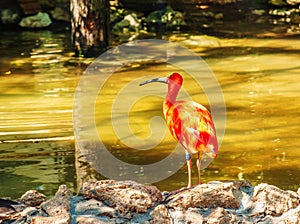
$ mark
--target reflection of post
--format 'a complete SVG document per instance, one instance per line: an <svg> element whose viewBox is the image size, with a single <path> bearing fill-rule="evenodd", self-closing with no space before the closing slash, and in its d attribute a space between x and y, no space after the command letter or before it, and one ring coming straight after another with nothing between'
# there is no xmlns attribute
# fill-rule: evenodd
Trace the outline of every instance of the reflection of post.
<svg viewBox="0 0 300 224"><path fill-rule="evenodd" d="M83 156L78 147L78 145L75 139L75 163L77 179L77 188L80 189L83 183L89 180L90 179L105 179L102 175L97 172L87 161L85 157Z"/></svg>
<svg viewBox="0 0 300 224"><path fill-rule="evenodd" d="M71 0L70 2L72 17L71 23L72 25L72 40L75 46L76 56L83 55L87 57L92 56L99 56L105 49L109 43L109 11L110 9L109 4L109 0Z"/></svg>

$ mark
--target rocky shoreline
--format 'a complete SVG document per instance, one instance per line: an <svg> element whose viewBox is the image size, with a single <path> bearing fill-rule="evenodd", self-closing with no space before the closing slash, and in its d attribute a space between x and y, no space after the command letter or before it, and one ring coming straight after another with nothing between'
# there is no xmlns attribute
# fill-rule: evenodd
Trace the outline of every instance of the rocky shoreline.
<svg viewBox="0 0 300 224"><path fill-rule="evenodd" d="M9 203L5 206L0 207L0 223L41 223L45 224L56 223L78 223L82 224L95 223L154 223L227 223L300 223L300 187L297 192L285 191L274 186L263 183L253 187L248 180L222 182L216 181L205 184L198 185L190 189L185 188L171 192L161 192L154 186L146 186L133 181L91 180L84 183L77 195L73 195L71 191L65 185L61 185L55 195L49 199L44 195L34 190L27 191L16 203Z"/></svg>

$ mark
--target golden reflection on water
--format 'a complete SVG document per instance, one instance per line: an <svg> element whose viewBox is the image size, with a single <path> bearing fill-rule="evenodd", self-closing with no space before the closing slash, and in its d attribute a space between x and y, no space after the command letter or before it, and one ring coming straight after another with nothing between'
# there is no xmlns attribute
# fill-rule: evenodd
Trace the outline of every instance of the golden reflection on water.
<svg viewBox="0 0 300 224"><path fill-rule="evenodd" d="M202 181L237 179L248 179L254 184L265 182L276 185L282 188L295 190L299 187L300 163L299 136L300 104L299 100L300 48L300 41L296 39L223 39L218 46L202 48L190 47L205 59L221 85L226 102L227 115L226 132L218 156L207 169L202 171ZM2 186L0 191L6 194L12 189L16 189L17 195L24 191L25 186L39 188L47 187L48 192L54 192L59 184L66 182L75 187L74 147L72 115L74 91L84 67L80 61L75 60L68 54L53 50L48 42L44 48L51 49L50 56L38 57L38 53L43 54L48 50L41 51L35 50L32 58L12 58L18 64L12 65L2 60L0 82L1 95L0 116L0 148L0 172L9 187ZM122 88L135 79L145 76L166 76L178 68L163 64L152 64L134 69L120 71L111 77L99 93L95 109L99 135L114 156L134 164L149 164L160 160L169 154L176 144L167 129L161 143L154 148L146 151L132 149L124 144L116 134L111 122L111 110L115 99ZM134 102L129 102L133 105L128 113L130 127L133 134L142 139L148 137L151 133L149 122L153 116L162 117L162 102L167 90L166 85L158 83L145 87L138 86L126 95L129 101L136 93L150 94ZM178 172L167 179L156 184L161 190L172 190L186 185L187 177L187 170L184 165ZM206 97L199 85L183 72L184 78L184 89L193 100L209 107ZM21 190L17 186L20 181L25 184ZM185 98L184 90L179 97ZM26 59L26 62L22 64L21 60ZM120 124L119 129L125 128Z"/></svg>
<svg viewBox="0 0 300 224"><path fill-rule="evenodd" d="M226 133L219 157L214 161L218 164L220 162L227 165L222 165L223 172L251 179L255 183L262 182L266 182L280 185L285 188L295 188L299 187L299 182L297 178L300 166L299 162L300 150L298 150L299 142L297 139L299 135L299 109L300 105L299 100L299 87L298 76L300 72L299 49L294 43L300 42L297 40L290 41L282 40L265 40L249 39L243 42L244 47L246 45L251 54L235 56L219 59L208 59L207 61L217 76L225 95L227 107L227 114L228 118L227 123ZM240 44L243 40L237 40L232 43L238 42ZM264 48L266 53L262 52Z"/></svg>
<svg viewBox="0 0 300 224"><path fill-rule="evenodd" d="M300 166L299 160L300 152L297 147L300 142L296 139L299 134L299 92L298 75L300 71L298 40L294 40L293 44L288 40L241 39L239 40L221 40L221 48L203 49L198 53L204 57L218 79L220 83L225 97L227 109L227 122L225 136L218 156L208 168L202 174L204 181L235 179L249 179L255 184L262 182L266 182L290 189L297 189L299 185L297 178ZM106 127L104 134L111 133L106 141L112 146L118 149L116 154L126 161L141 164L150 163L162 158L176 143L167 131L162 144L142 156L140 152L132 151L118 140L110 127ZM133 132L142 137L149 136L149 119L154 116L162 116L161 109L163 98L159 97L150 97L142 99L135 104L130 112L130 124ZM129 78L119 80L112 80L110 92L113 88L116 93L109 96L111 101L117 96L119 89L132 79L144 75L152 75L165 76L174 71L178 71L178 68L171 68L165 65L147 67L141 74L140 70L127 72L121 75ZM185 185L186 167L183 167L177 174L162 182L156 184L162 188L172 189ZM191 80L186 79L184 83L184 89L191 95L193 100L209 106L205 97L199 86L195 87ZM153 84L157 86L151 88L154 94L168 91L162 84ZM121 153L124 149L129 153ZM105 128L99 125L99 129Z"/></svg>
<svg viewBox="0 0 300 224"><path fill-rule="evenodd" d="M46 30L42 31L17 33L9 32L1 33L1 44L0 75L0 96L1 100L0 115L0 197L9 196L13 198L20 197L26 190L36 189L48 195L54 194L60 184L66 183L71 189L75 190L74 141L72 119L73 105L73 94L82 70L77 62L70 66L72 59L68 53L64 52L67 40L65 35L55 34Z"/></svg>

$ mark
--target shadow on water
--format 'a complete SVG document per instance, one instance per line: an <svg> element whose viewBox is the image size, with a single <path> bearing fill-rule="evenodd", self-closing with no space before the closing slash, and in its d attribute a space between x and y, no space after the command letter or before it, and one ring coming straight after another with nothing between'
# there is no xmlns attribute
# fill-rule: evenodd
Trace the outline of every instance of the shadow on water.
<svg viewBox="0 0 300 224"><path fill-rule="evenodd" d="M290 48L290 49L286 48L274 47L258 47L248 46L245 46L241 47L220 47L213 49L209 49L199 52L200 54L201 52L202 57L209 59L216 58L221 58L223 59L227 57L236 57L248 55L256 55L277 54L283 54L281 53L298 55L300 54L300 50L298 49L294 49Z"/></svg>

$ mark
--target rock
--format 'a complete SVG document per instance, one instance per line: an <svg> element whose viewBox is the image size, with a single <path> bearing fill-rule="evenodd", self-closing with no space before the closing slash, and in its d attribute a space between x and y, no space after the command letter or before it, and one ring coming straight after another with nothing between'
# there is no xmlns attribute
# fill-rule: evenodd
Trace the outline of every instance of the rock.
<svg viewBox="0 0 300 224"><path fill-rule="evenodd" d="M151 12L146 18L145 21L146 22L151 26L151 25L156 24L162 25L162 24L168 28L171 28L183 26L187 25L185 21L184 22L184 17L182 13L178 11L173 10L170 6L167 6L166 8L159 10Z"/></svg>
<svg viewBox="0 0 300 224"><path fill-rule="evenodd" d="M16 210L10 207L0 207L0 220L7 219L9 219L12 215L16 213Z"/></svg>
<svg viewBox="0 0 300 224"><path fill-rule="evenodd" d="M151 211L150 215L152 218L151 222L149 223L153 224L160 223L171 224L171 220L170 215L168 211L166 206L162 204L156 206L152 212Z"/></svg>
<svg viewBox="0 0 300 224"><path fill-rule="evenodd" d="M266 184L260 184L254 188L252 199L252 200L254 204L253 212L252 210L253 215L265 214L275 216L279 216L291 209L295 208L299 205L300 201L300 196L295 192L282 190L274 186Z"/></svg>
<svg viewBox="0 0 300 224"><path fill-rule="evenodd" d="M239 222L238 218L234 215L225 210L224 208L219 207L213 211L207 218L207 224L213 224L218 223L222 224L233 223L239 223Z"/></svg>
<svg viewBox="0 0 300 224"><path fill-rule="evenodd" d="M300 4L300 0L286 0L287 4L291 5L295 5Z"/></svg>
<svg viewBox="0 0 300 224"><path fill-rule="evenodd" d="M116 222L104 221L102 220L94 217L90 217L83 216L79 217L76 219L76 223L79 224L111 224Z"/></svg>
<svg viewBox="0 0 300 224"><path fill-rule="evenodd" d="M138 20L137 15L135 13L131 13L133 14L127 15L124 17L124 20L128 21L129 25L130 26L135 28L133 29L137 29L140 25L139 21Z"/></svg>
<svg viewBox="0 0 300 224"><path fill-rule="evenodd" d="M291 209L279 217L274 218L275 223L299 223L300 217L300 205L298 205L295 209Z"/></svg>
<svg viewBox="0 0 300 224"><path fill-rule="evenodd" d="M14 24L20 21L20 17L19 13L16 12L10 9L5 9L1 11L1 22L4 24Z"/></svg>
<svg viewBox="0 0 300 224"><path fill-rule="evenodd" d="M134 13L133 13L126 15L121 21L116 23L113 27L112 31L117 34L119 33L138 32L138 29L140 25L140 21L138 19L136 14Z"/></svg>
<svg viewBox="0 0 300 224"><path fill-rule="evenodd" d="M164 192L162 198L162 194L155 186L146 186L133 181L95 180L91 180L83 184L78 195L72 196L71 192L65 185L61 185L54 197L40 204L39 203L44 197L35 191L29 191L25 193L19 201L30 206L34 205L36 207L27 207L20 210L13 209L13 213L7 213L5 217L0 215L0 224L2 219L6 219L2 223L34 223L38 224L63 223L97 224L114 223L175 224L187 223L194 224L199 224L203 223L212 224L242 223L246 224L257 223L265 224L274 223L299 223L300 217L300 195L295 192L282 190L273 185L263 184L253 187L247 180L221 182L217 181L199 185L189 189L186 188L171 192ZM3 199L2 206L18 206L21 204L15 203ZM37 199L32 199L35 195Z"/></svg>
<svg viewBox="0 0 300 224"><path fill-rule="evenodd" d="M204 218L203 217L201 213L194 210L189 209L186 211L180 211L176 210L171 212L171 215L173 223L187 223L196 224L200 224L204 222Z"/></svg>
<svg viewBox="0 0 300 224"><path fill-rule="evenodd" d="M72 196L72 192L65 186L67 185L61 185L56 193L54 197L41 204L41 207L44 212L48 215L53 217L58 216L69 216L70 206L70 200Z"/></svg>
<svg viewBox="0 0 300 224"><path fill-rule="evenodd" d="M24 205L33 207L38 206L43 202L46 200L46 196L44 194L37 192L39 191L34 190L30 190L21 196L21 197L19 201L21 203L26 204Z"/></svg>
<svg viewBox="0 0 300 224"><path fill-rule="evenodd" d="M33 16L24 17L19 24L21 27L34 28L41 28L48 27L52 22L48 14L40 12Z"/></svg>
<svg viewBox="0 0 300 224"><path fill-rule="evenodd" d="M81 195L87 199L94 198L105 203L106 204L111 207L115 207L118 212L124 215L128 214L130 212L139 212L137 213L145 212L152 207L157 203L161 201L162 197L161 192L154 186L145 186L141 184L137 183L133 181L124 181L104 180L100 181L92 180L91 181L84 183L79 193Z"/></svg>
<svg viewBox="0 0 300 224"><path fill-rule="evenodd" d="M173 208L181 210L185 210L191 207L204 208L215 208L219 207L228 208L239 208L241 204L242 193L238 190L238 186L233 182L224 183L222 182L213 182L215 183L198 185L191 189L187 189L180 192L167 198L168 202L167 206Z"/></svg>
<svg viewBox="0 0 300 224"><path fill-rule="evenodd" d="M53 19L61 21L70 22L71 18L71 16L69 12L69 10L68 10L62 6L57 6L54 8L55 9L51 11L51 15Z"/></svg>
<svg viewBox="0 0 300 224"><path fill-rule="evenodd" d="M27 217L27 220L31 219L29 218L31 217L38 216L36 215L40 214L40 212L37 208L33 207L27 207L20 212L21 217Z"/></svg>
<svg viewBox="0 0 300 224"><path fill-rule="evenodd" d="M47 217L40 216L34 217L32 219L31 224L65 224L70 223L70 217L62 215L61 216Z"/></svg>
<svg viewBox="0 0 300 224"><path fill-rule="evenodd" d="M91 200L79 202L76 206L75 209L75 213L79 215L93 215L102 216L115 217L116 215L116 211L114 208L110 207L109 207L102 202L98 200L94 199L89 199Z"/></svg>
<svg viewBox="0 0 300 224"><path fill-rule="evenodd" d="M0 223L2 223L1 219L2 220L16 220L20 218L21 217L22 219L22 214L23 210L26 210L26 206L23 204L18 203L18 202L7 199L0 198ZM2 222L5 223L5 221ZM6 222L9 223L11 222Z"/></svg>

